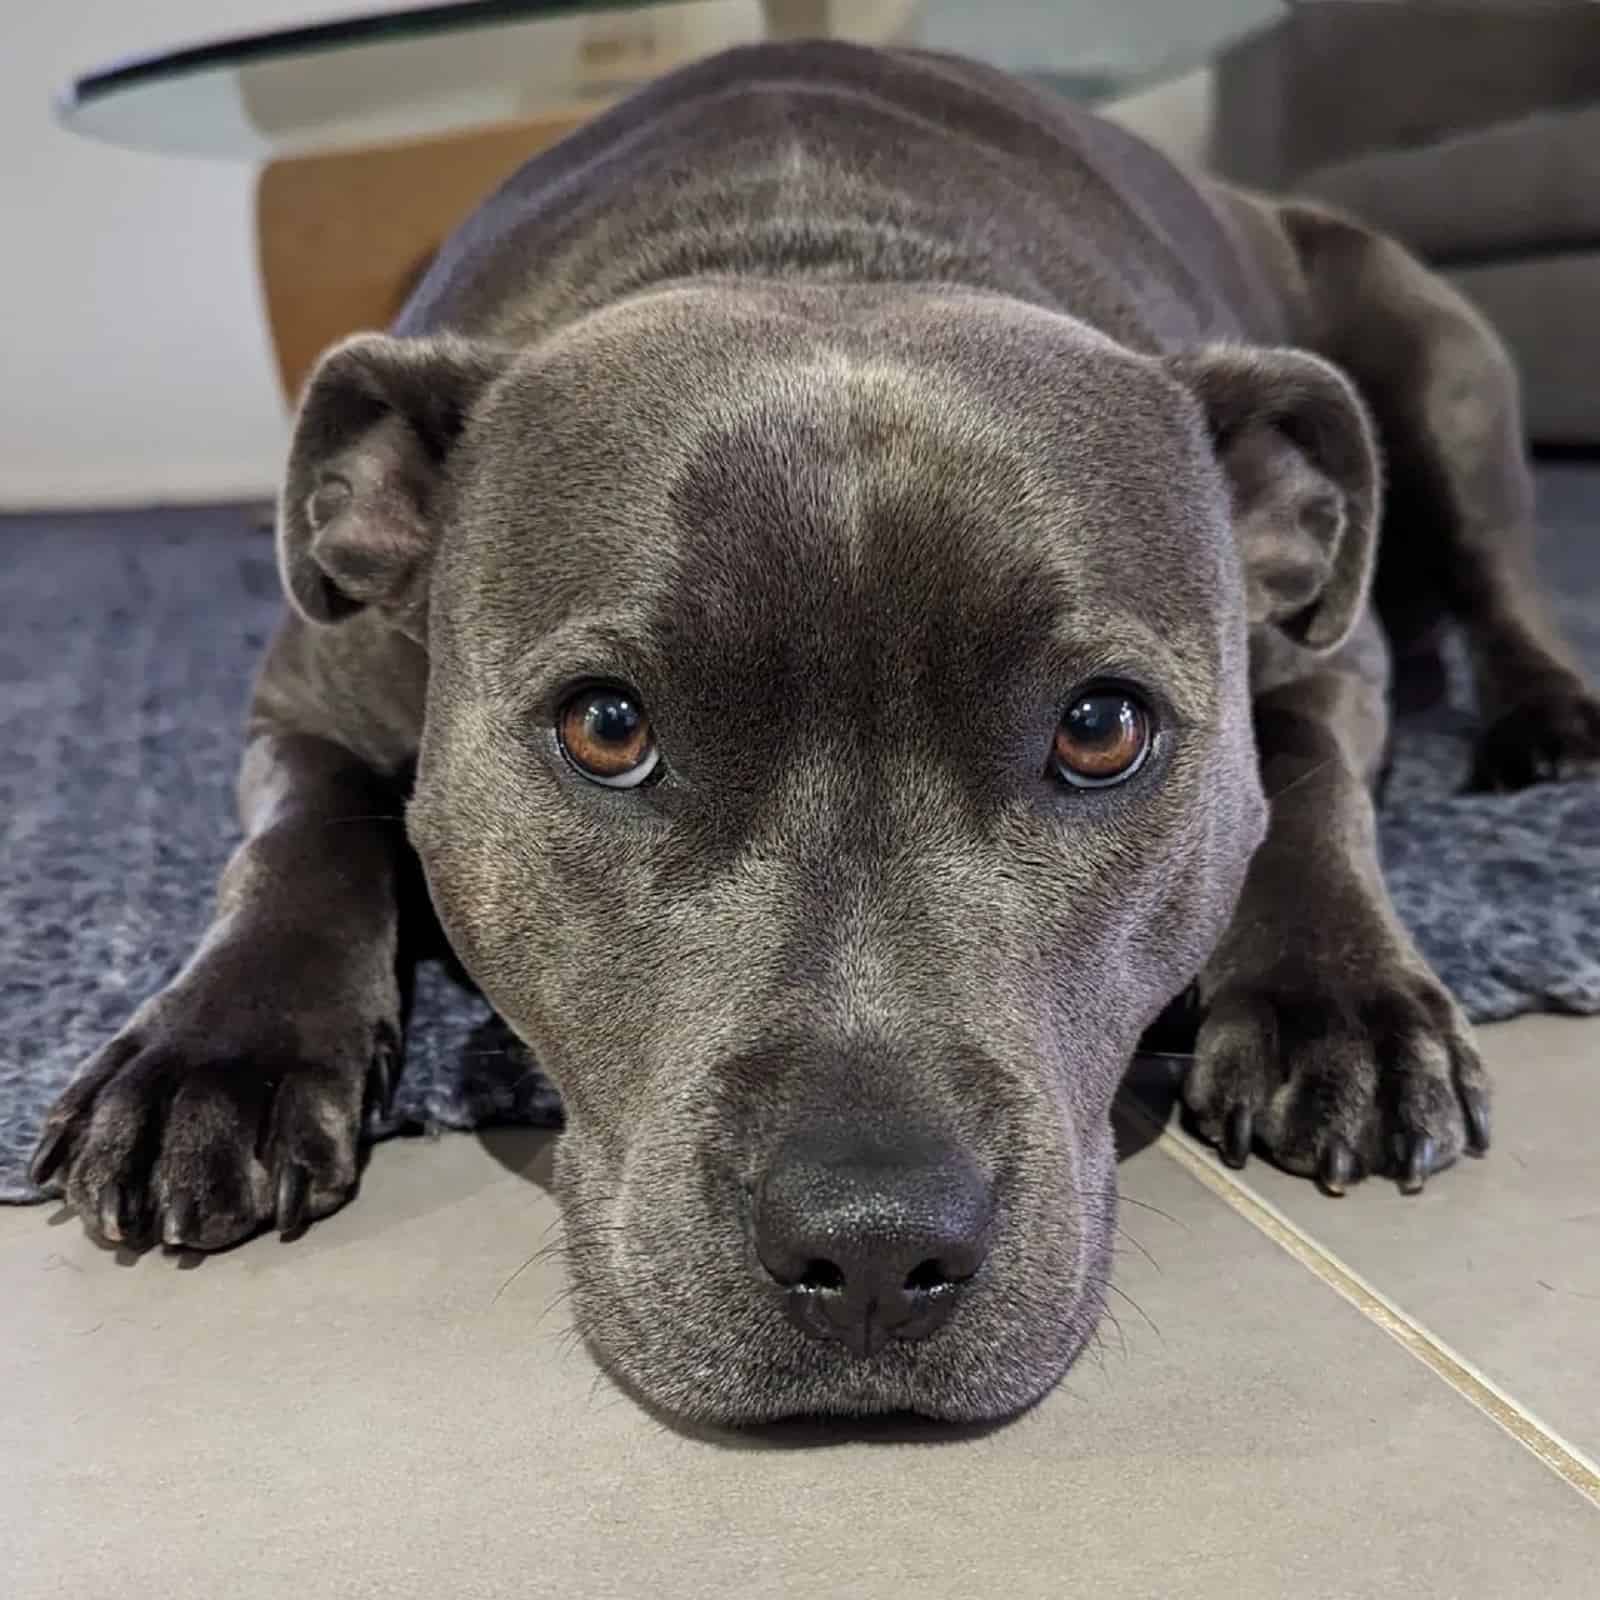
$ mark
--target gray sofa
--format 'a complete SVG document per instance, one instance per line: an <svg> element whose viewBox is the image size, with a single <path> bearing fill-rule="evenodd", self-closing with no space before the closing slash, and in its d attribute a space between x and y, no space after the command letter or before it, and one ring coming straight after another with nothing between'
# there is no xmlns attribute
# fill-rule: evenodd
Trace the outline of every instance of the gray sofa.
<svg viewBox="0 0 1600 1600"><path fill-rule="evenodd" d="M1312 0L1291 6L1284 22L1225 54L1209 77L1210 120L1204 157L1215 169L1244 183L1320 196L1369 219L1439 266L1497 325L1517 359L1524 378L1529 433L1541 445L1600 446L1600 4L1577 0Z"/></svg>

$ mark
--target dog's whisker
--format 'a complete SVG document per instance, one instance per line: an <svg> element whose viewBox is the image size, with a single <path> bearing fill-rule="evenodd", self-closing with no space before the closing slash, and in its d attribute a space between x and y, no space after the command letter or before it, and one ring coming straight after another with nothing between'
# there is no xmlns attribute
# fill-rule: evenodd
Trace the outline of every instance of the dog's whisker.
<svg viewBox="0 0 1600 1600"><path fill-rule="evenodd" d="M491 1304L497 1303L508 1289L531 1267L554 1258L570 1259L584 1255L592 1243L603 1235L608 1239L618 1236L624 1230L615 1226L602 1230L578 1217L557 1215L544 1231L547 1236L558 1227L564 1229L564 1236L549 1241L529 1255L495 1292Z"/></svg>
<svg viewBox="0 0 1600 1600"><path fill-rule="evenodd" d="M1119 1353L1122 1360L1128 1360L1128 1344L1126 1334L1119 1319L1113 1311L1103 1306L1093 1334L1094 1342L1102 1354L1106 1348L1102 1329L1108 1324L1115 1330L1119 1343Z"/></svg>
<svg viewBox="0 0 1600 1600"><path fill-rule="evenodd" d="M1134 1247L1156 1272L1160 1273L1162 1269L1151 1252L1138 1240L1122 1226L1118 1223L1115 1230L1118 1236Z"/></svg>
<svg viewBox="0 0 1600 1600"><path fill-rule="evenodd" d="M592 1408L596 1395L604 1382L610 1382L614 1391L611 1403L614 1405L628 1400L628 1389L618 1375L613 1364L606 1356L591 1345L590 1353L597 1369L591 1383L586 1405Z"/></svg>
<svg viewBox="0 0 1600 1600"><path fill-rule="evenodd" d="M1121 1203L1152 1213L1186 1232L1190 1231L1188 1225L1157 1206L1126 1195L1120 1196Z"/></svg>
<svg viewBox="0 0 1600 1600"><path fill-rule="evenodd" d="M569 1360L586 1343L586 1337L583 1327L574 1319L551 1337L555 1347L557 1360L563 1363Z"/></svg>
<svg viewBox="0 0 1600 1600"><path fill-rule="evenodd" d="M1338 763L1338 756L1329 756L1315 763L1304 772L1298 774L1280 788L1265 795L1266 802L1273 803L1303 784L1310 781Z"/></svg>
<svg viewBox="0 0 1600 1600"><path fill-rule="evenodd" d="M538 1260L538 1251L526 1259L497 1289L490 1304L498 1303L501 1297L522 1274Z"/></svg>
<svg viewBox="0 0 1600 1600"><path fill-rule="evenodd" d="M537 1329L547 1316L569 1300L576 1294L578 1286L575 1282L570 1282L560 1288L535 1318L532 1327Z"/></svg>
<svg viewBox="0 0 1600 1600"><path fill-rule="evenodd" d="M1138 1302L1110 1278L1102 1280L1100 1286L1124 1301L1141 1317L1157 1338L1164 1343L1164 1338L1158 1326ZM1105 1314L1111 1315L1108 1307Z"/></svg>

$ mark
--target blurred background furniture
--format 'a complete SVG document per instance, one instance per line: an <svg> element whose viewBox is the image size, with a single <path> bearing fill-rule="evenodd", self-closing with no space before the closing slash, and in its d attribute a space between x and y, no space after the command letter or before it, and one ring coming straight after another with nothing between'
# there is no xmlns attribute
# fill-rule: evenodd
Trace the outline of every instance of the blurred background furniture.
<svg viewBox="0 0 1600 1600"><path fill-rule="evenodd" d="M1210 91L1212 116L1204 156L1218 172L1261 188L1301 191L1341 205L1390 232L1438 267L1488 315L1508 342L1522 371L1529 433L1540 445L1600 446L1600 5L1588 0L1302 0L1278 24L1221 55Z"/></svg>

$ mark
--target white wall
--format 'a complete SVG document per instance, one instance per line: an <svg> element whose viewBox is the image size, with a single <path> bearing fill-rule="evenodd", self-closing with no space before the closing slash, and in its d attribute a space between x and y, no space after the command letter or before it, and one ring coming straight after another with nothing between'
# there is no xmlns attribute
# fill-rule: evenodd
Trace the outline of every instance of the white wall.
<svg viewBox="0 0 1600 1600"><path fill-rule="evenodd" d="M1158 147L1174 159L1196 169L1207 167L1211 156L1214 127L1215 69L1206 64L1167 82L1127 96L1102 108L1106 115Z"/></svg>
<svg viewBox="0 0 1600 1600"><path fill-rule="evenodd" d="M372 9L358 0L0 0L0 506L149 503L256 495L273 490L287 431L259 302L253 240L253 173L249 166L128 152L64 132L52 121L50 95L75 73L122 56L229 34Z"/></svg>

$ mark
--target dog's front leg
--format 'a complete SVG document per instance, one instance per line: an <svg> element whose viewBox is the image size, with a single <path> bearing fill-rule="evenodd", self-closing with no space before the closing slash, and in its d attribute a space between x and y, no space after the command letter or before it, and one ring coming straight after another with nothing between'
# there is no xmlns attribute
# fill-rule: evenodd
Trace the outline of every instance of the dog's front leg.
<svg viewBox="0 0 1600 1600"><path fill-rule="evenodd" d="M1388 899L1377 856L1375 815L1367 781L1382 737L1382 689L1372 680L1330 667L1257 700L1255 729L1271 819L1228 932L1201 978L1201 1000L1207 1012L1183 1095L1200 1130L1233 1165L1243 1165L1254 1142L1286 1169L1314 1177L1335 1195L1364 1173L1393 1172L1407 1191L1419 1190L1429 1173L1489 1144L1487 1081L1462 1013L1412 943Z"/></svg>
<svg viewBox="0 0 1600 1600"><path fill-rule="evenodd" d="M400 1053L402 1010L397 963L403 839L399 794L338 743L257 724L244 761L239 794L247 837L223 873L215 918L193 957L168 987L143 1004L124 1028L85 1065L50 1114L31 1169L37 1183L61 1178L67 1198L100 1240L218 1248L274 1222L286 1232L341 1205L356 1184L358 1139L365 1100L386 1090Z"/></svg>

